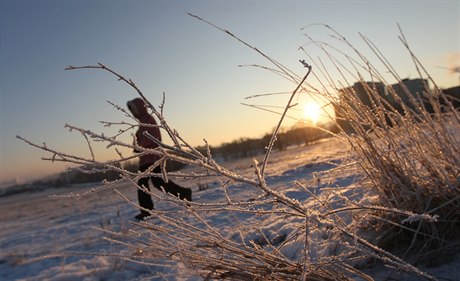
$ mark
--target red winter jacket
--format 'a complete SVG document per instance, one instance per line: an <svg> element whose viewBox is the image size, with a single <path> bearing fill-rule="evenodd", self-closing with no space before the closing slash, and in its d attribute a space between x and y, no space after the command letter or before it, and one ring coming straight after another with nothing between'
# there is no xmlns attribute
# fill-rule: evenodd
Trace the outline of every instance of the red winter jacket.
<svg viewBox="0 0 460 281"><path fill-rule="evenodd" d="M142 124L157 125L154 117L147 112L147 108L145 102L141 98L137 98L132 100L127 103L129 109L135 118ZM138 145L144 148L148 148L153 149L159 146L156 143L143 134L147 132L161 142L161 135L159 127L148 126L144 126L140 125L136 133L136 138ZM139 165L140 167L153 164L161 158L160 156L152 154L144 154L139 157Z"/></svg>

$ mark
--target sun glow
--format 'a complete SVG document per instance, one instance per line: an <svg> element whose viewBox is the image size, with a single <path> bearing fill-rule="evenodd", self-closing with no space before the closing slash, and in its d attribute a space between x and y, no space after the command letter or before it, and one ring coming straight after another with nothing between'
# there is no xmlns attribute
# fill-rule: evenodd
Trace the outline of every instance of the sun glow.
<svg viewBox="0 0 460 281"><path fill-rule="evenodd" d="M315 102L310 102L306 104L305 104L303 113L306 120L311 123L316 124L320 118L321 114L321 108L319 104Z"/></svg>

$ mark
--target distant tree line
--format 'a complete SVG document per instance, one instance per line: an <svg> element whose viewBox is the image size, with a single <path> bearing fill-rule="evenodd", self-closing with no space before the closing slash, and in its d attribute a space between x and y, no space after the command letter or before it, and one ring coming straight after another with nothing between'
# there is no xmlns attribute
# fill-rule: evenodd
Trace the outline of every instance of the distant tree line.
<svg viewBox="0 0 460 281"><path fill-rule="evenodd" d="M226 161L249 157L251 157L265 153L265 149L269 142L272 135L270 132L259 138L241 138L228 143L224 143L216 147L211 147L211 152L216 159ZM279 132L275 144L275 148L281 151L286 150L289 146L298 145L308 145L312 142L328 136L328 133L318 128L303 126L295 126L289 129ZM206 148L203 146L196 148L200 151L205 152ZM334 128L328 128L328 130L334 131Z"/></svg>
<svg viewBox="0 0 460 281"><path fill-rule="evenodd" d="M63 172L52 178L38 180L30 184L23 185L20 191L29 190L39 190L50 187L61 187L68 186L72 184L79 184L95 182L100 182L104 180L112 181L120 178L120 173L113 170L102 170L96 166L82 166L75 169ZM226 161L249 157L253 157L265 153L265 149L269 142L272 134L268 133L260 138L240 138L231 142L222 144L218 146L210 148L212 154L217 160ZM327 133L318 128L302 126L297 125L289 129L285 129L278 133L275 144L275 148L281 151L286 149L290 146L297 145L307 145L322 138L327 137ZM137 160L127 162L123 163L123 169L133 172L138 172L138 167ZM184 167L184 164L177 162L167 161L167 171L175 171ZM196 149L206 154L206 149L203 145ZM327 130L334 131L333 128L328 127Z"/></svg>

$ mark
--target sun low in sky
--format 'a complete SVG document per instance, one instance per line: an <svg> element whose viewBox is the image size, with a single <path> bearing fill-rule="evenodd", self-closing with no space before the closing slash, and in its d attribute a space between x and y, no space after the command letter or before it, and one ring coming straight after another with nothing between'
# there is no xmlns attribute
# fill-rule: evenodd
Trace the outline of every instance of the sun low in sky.
<svg viewBox="0 0 460 281"><path fill-rule="evenodd" d="M451 75L447 70L436 66L451 67L455 65L451 58L459 53L459 1L213 1L25 1L3 0L0 4L0 88L1 94L0 181L37 179L63 170L67 167L61 163L44 162L40 158L49 156L15 138L18 134L39 144L46 142L47 146L62 151L90 156L86 142L81 136L63 128L68 124L102 133L106 128L98 121L127 122L123 113L106 102L110 101L121 107L137 95L133 91L106 73L95 71L63 71L68 65L92 65L101 62L133 80L153 104L160 105L165 92L166 99L164 111L166 119L192 145L203 145L203 139L213 146L242 137L258 138L271 131L279 119L279 115L240 105L244 98L258 93L291 92L296 86L294 82L258 66L274 67L264 57L230 36L188 15L189 11L231 32L301 76L306 72L299 61L309 59L298 47L302 46L313 59L325 55L308 43L310 36L321 41L330 39L331 32L316 23L323 23L333 27L347 38L357 48L366 48L358 33L370 36L386 55L403 78L416 78L418 74L407 51L399 41L397 23L401 25L413 50L440 87L450 87L458 84L458 75ZM321 123L328 114L313 104L305 103L297 119L306 119L313 123ZM260 102L283 107L287 103L285 97L271 97ZM105 159L116 156L103 149L95 153ZM319 74L318 66L313 67L313 74ZM129 131L123 141L131 141ZM331 76L331 84L340 78ZM314 85L320 90L323 85Z"/></svg>
<svg viewBox="0 0 460 281"><path fill-rule="evenodd" d="M322 116L321 107L318 103L314 102L309 102L304 105L304 109L303 112L304 116L307 121L312 123L312 124L316 125Z"/></svg>

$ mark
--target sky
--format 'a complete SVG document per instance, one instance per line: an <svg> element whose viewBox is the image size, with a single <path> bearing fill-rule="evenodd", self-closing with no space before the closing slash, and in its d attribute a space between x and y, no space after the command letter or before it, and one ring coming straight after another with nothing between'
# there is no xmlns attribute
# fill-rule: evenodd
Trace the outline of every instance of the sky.
<svg viewBox="0 0 460 281"><path fill-rule="evenodd" d="M98 121L127 122L127 117L110 105L107 100L125 108L126 101L138 97L132 89L105 72L97 70L64 71L68 65L81 66L102 63L133 80L153 105L160 105L165 92L165 118L192 145L204 145L203 139L213 146L242 137L259 137L272 130L278 122L278 115L246 106L240 103L283 106L287 103L288 95L265 96L255 100L244 99L252 95L293 91L297 85L263 68L238 65L272 65L258 53L230 36L187 14L192 13L228 30L301 76L306 72L298 60L308 58L298 47L303 46L308 54L315 58L323 54L309 42L307 35L319 41L331 39L331 31L316 23L327 24L343 35L357 48L366 48L358 33L368 36L385 54L402 77L417 78L417 73L410 57L398 38L400 25L413 51L439 86L445 88L459 85L459 75L445 68L460 67L460 1L241 1L192 1L62 0L0 0L0 107L0 183L14 180L20 182L39 178L59 172L69 166L64 163L51 163L40 159L49 155L17 139L17 135L58 150L89 157L89 150L84 137L63 127L68 124L98 132L114 132L117 128L106 128ZM96 157L103 159L114 158L114 154L103 146L95 146ZM306 98L296 101L300 104L308 102ZM121 139L130 142L129 133Z"/></svg>

